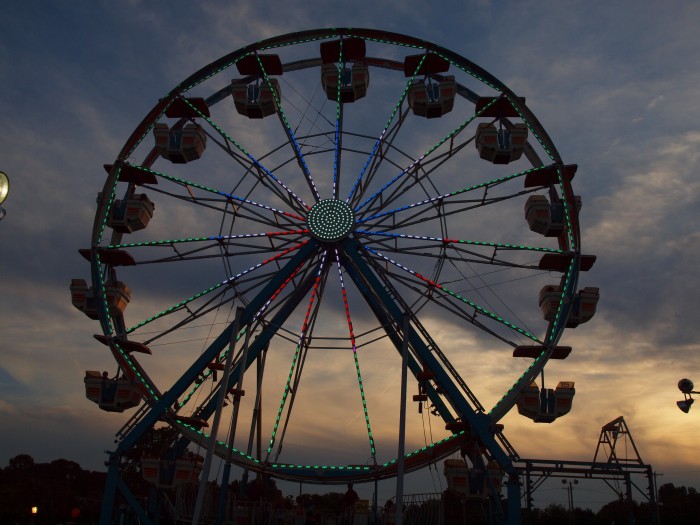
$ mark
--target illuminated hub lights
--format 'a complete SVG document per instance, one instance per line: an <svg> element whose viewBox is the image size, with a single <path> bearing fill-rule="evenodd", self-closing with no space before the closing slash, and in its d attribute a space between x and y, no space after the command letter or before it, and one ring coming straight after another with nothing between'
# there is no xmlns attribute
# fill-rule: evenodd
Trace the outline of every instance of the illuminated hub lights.
<svg viewBox="0 0 700 525"><path fill-rule="evenodd" d="M333 199L327 199L317 202L308 213L307 220L308 227L313 237L322 242L336 242L345 238L354 230L355 224L355 219L354 214L350 206L344 201Z"/></svg>

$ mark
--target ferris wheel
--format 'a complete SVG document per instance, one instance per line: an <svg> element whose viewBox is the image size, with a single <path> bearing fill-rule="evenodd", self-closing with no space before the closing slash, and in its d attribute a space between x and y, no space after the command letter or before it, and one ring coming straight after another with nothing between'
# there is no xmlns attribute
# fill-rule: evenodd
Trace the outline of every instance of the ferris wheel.
<svg viewBox="0 0 700 525"><path fill-rule="evenodd" d="M183 441L197 443L243 468L290 480L325 483L375 480L397 475L396 435L401 363L410 371L413 406L406 424L424 441L404 456L407 470L417 469L464 448L467 439L480 444L490 460L509 462L498 423L513 407L534 421L551 422L571 409L573 382L560 382L556 389L535 383L549 360L565 358L572 349L558 345L564 331L592 318L598 298L598 288L578 289L579 272L589 269L595 257L581 255L578 213L582 203L571 188L576 166L565 164L548 135L524 101L490 73L450 50L410 36L367 29L322 29L271 38L229 53L186 78L161 100L137 126L112 164L98 200L91 247L81 252L91 262L91 283L77 278L71 284L73 303L101 325L97 338L116 359L117 373L86 372L86 395L109 411L135 410L130 428L164 421L179 431ZM212 419L222 412L228 431L212 437Z"/></svg>

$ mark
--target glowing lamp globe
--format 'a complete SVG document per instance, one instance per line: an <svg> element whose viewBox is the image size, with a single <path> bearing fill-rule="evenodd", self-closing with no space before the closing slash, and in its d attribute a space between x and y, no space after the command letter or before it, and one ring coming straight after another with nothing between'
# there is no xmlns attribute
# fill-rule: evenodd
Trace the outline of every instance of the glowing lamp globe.
<svg viewBox="0 0 700 525"><path fill-rule="evenodd" d="M690 379L684 378L678 382L678 387L681 392L685 394L688 394L692 392L694 387L694 384Z"/></svg>
<svg viewBox="0 0 700 525"><path fill-rule="evenodd" d="M9 178L5 173L0 171L0 205L4 202L9 192Z"/></svg>

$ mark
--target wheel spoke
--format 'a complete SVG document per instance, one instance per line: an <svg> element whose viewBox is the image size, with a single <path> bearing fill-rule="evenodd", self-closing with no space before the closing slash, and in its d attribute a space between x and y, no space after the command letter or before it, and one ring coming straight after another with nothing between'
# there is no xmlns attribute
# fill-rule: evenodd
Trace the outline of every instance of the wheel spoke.
<svg viewBox="0 0 700 525"><path fill-rule="evenodd" d="M340 180L342 142L343 134L343 116L344 112L343 105L341 101L341 75L342 67L339 66L337 70L338 75L337 84L336 117L335 123L334 146L333 184L333 198L338 198ZM343 63L342 56L342 41L341 39L340 50L340 62Z"/></svg>
<svg viewBox="0 0 700 525"><path fill-rule="evenodd" d="M540 170L550 167L551 166L540 166L503 177L458 189L454 191L404 205L400 207L377 213L371 215L357 220L358 225L387 216L396 214L407 210L435 204L436 203L450 202L451 199L456 201L456 197L466 193L478 190L484 190L486 193L491 188L511 180L522 177ZM483 202L483 197L476 202ZM520 195L519 191L516 195Z"/></svg>
<svg viewBox="0 0 700 525"><path fill-rule="evenodd" d="M458 135L472 122L491 106L496 102L494 100L483 108L473 116L466 119L463 123L459 125L434 145L425 151L421 156L417 158L408 166L387 183L380 189L354 209L358 212L367 205L375 202L382 195L384 191L390 187L396 182L400 180L407 174L419 167L423 160L427 158L441 146Z"/></svg>
<svg viewBox="0 0 700 525"><path fill-rule="evenodd" d="M266 461L268 460L275 443L278 429L287 400L290 393L294 396L296 388L292 393L292 383L294 375L298 365L300 355L306 339L311 316L321 283L327 273L325 265L325 253L324 251L316 276L309 299L305 316L293 356L288 376L286 381L273 428L272 434L269 440L266 455Z"/></svg>
<svg viewBox="0 0 700 525"><path fill-rule="evenodd" d="M188 200L197 204L197 199L193 198L190 192L190 188L194 188L223 197L223 200L217 201L225 203L229 201L237 202L237 206L244 207L251 207L263 209L271 212L276 216L282 218L286 221L293 219L299 221L305 221L304 217L295 213L280 210L274 207L259 203L249 199L242 197L220 190L202 185L192 181L173 176L139 165L129 165L135 168L174 183L188 189ZM151 187L152 190L158 191L156 187ZM268 224L275 224L271 220Z"/></svg>
<svg viewBox="0 0 700 525"><path fill-rule="evenodd" d="M434 288L444 291L448 296L457 300L467 305L472 308L475 316L479 314L491 319L524 336L536 342L541 342L536 336L501 317L487 309L470 300L463 297L459 294L432 280L396 261L371 248L365 246L364 249L373 254L379 258L412 275L425 284L423 285L430 289Z"/></svg>
<svg viewBox="0 0 700 525"><path fill-rule="evenodd" d="M216 241L218 245L230 242L233 246L235 240L241 239L264 238L273 238L291 235L298 235L307 234L309 230L304 229L302 230L297 230L270 232L249 234L205 236L153 241L143 241L132 243L126 243L109 245L105 248L112 250L137 247L169 246L173 244L182 244L211 241Z"/></svg>
<svg viewBox="0 0 700 525"><path fill-rule="evenodd" d="M286 232L272 232L257 234L229 235L219 235L215 236L141 242L111 245L105 249L118 250L125 248L136 248L145 254L144 249L155 249L161 253L163 248L172 250L173 255L163 255L153 258L140 258L132 263L136 266L150 264L190 261L200 259L231 257L254 256L261 255L266 257L271 251L279 251L298 244L303 241L307 230L298 230ZM270 240L271 246L251 244L251 240ZM194 244L199 245L183 251L180 247Z"/></svg>
<svg viewBox="0 0 700 525"><path fill-rule="evenodd" d="M311 191L316 200L321 199L312 176L304 158L303 154L290 124L282 107L281 101L276 91L273 86L261 60L256 52L256 57L257 61L266 83L270 89L275 102L280 120L285 130L288 139L293 148L297 161L303 172L304 176Z"/></svg>
<svg viewBox="0 0 700 525"><path fill-rule="evenodd" d="M131 333L140 328L164 316L181 309L186 305L224 286L231 286L240 278L274 261L276 261L307 244L310 241L306 240L271 257L266 259L247 269L196 294L185 299L165 310L141 322L126 330L126 333Z"/></svg>
<svg viewBox="0 0 700 525"><path fill-rule="evenodd" d="M419 62L412 76L411 76L393 109L384 128L375 143L372 150L354 184L346 200L348 203L352 201L364 175L384 141L390 127L396 114L400 109L408 93L409 88L415 78L427 55L426 53ZM359 195L361 198L362 192Z"/></svg>
<svg viewBox="0 0 700 525"><path fill-rule="evenodd" d="M355 337L346 290L343 278L343 273L338 250L336 247L335 252L335 257L342 296L348 328L350 343L353 354L357 377L363 408L363 410L370 448L370 453L374 464L376 464L376 450L368 412L367 403L364 388L364 384L361 373Z"/></svg>
<svg viewBox="0 0 700 525"><path fill-rule="evenodd" d="M223 137L231 144L248 158L251 163L261 172L274 181L278 185L283 188L288 195L295 201L301 205L304 210L310 207L284 183L269 170L262 165L259 161L238 142L230 136L219 126L197 108L185 99L183 99L190 107L198 113L200 117L206 121ZM255 169L251 173L257 174Z"/></svg>
<svg viewBox="0 0 700 525"><path fill-rule="evenodd" d="M374 236L383 237L393 239L406 239L427 241L443 245L451 245L454 247L461 244L472 246L476 246L493 248L494 252L498 250L519 251L529 251L560 254L567 253L559 249L544 247L539 247L521 244L509 243L501 243L438 237L405 234L382 231L356 230L357 234L365 235L369 237ZM401 248L404 250L418 249L421 247L413 247L407 246ZM374 241L368 241L364 245L370 244ZM488 258L493 261L493 256Z"/></svg>

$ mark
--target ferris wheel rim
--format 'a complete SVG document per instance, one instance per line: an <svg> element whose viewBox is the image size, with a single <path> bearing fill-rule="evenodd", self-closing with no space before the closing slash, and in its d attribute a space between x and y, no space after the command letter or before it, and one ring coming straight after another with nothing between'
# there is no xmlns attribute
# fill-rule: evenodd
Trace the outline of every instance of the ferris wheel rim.
<svg viewBox="0 0 700 525"><path fill-rule="evenodd" d="M211 76L212 71L222 68L222 63L232 64L239 58L248 54L290 45L298 38L317 40L341 37L356 37L370 39L395 39L390 44L415 47L419 44L428 51L445 54L453 65L469 68L468 74L481 76L480 81L494 85L528 121L527 122L540 132L538 138L550 155L556 170L561 171L563 164L551 140L529 109L505 85L465 58L432 43L398 34L366 29L352 29L342 28L330 30L315 30L299 33L292 33L261 41L229 54L201 69L182 82L153 108L127 141L112 169L105 184L104 193L115 186L119 179L119 175L138 144L151 129L147 122L155 123L169 105L184 93ZM548 340L543 342L543 352L521 378L511 387L511 393L520 385L527 384L542 370L560 336L564 326L561 322L557 325L550 325ZM93 234L93 247L103 245L103 234L105 230L105 219L109 207L104 200L97 214ZM576 255L580 254L578 225L570 232L575 245L570 252L574 254L567 295L571 295L577 281L578 263ZM514 404L514 393L511 397L502 399L488 414L495 424ZM101 274L103 266L98 252L94 249L92 258L94 285L99 290L104 285ZM103 307L100 318L106 337L114 337L109 314ZM128 354L119 348L119 342L112 341L112 350L118 362L122 363ZM137 360L133 360L138 374L147 377L145 370L139 365ZM162 395L153 387L149 397L156 400ZM336 242L336 239L316 239L329 241ZM142 166L149 167L148 160Z"/></svg>

